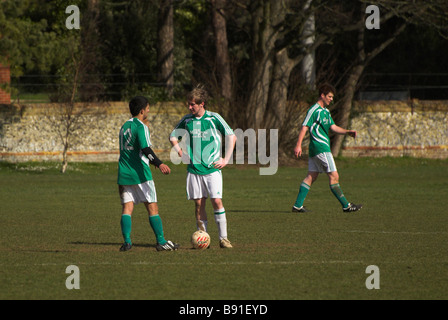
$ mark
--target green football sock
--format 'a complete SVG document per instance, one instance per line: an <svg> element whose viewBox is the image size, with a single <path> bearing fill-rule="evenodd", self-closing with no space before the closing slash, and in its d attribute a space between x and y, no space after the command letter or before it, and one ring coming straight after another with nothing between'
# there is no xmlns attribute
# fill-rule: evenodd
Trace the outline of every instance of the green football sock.
<svg viewBox="0 0 448 320"><path fill-rule="evenodd" d="M164 237L163 230L162 221L159 215L155 215L153 216L149 216L149 221L152 228L156 237L157 243L161 245L165 244L167 241Z"/></svg>
<svg viewBox="0 0 448 320"><path fill-rule="evenodd" d="M294 206L298 208L302 207L305 199L310 188L310 186L304 182L302 182L300 186L299 192L296 200Z"/></svg>
<svg viewBox="0 0 448 320"><path fill-rule="evenodd" d="M349 203L345 197L339 184L334 184L329 186L332 192L339 201L343 207L343 208L347 208L349 204Z"/></svg>
<svg viewBox="0 0 448 320"><path fill-rule="evenodd" d="M125 243L127 243L132 244L130 234L131 236L132 222L131 215L126 214L122 214L121 219L121 227L122 233Z"/></svg>

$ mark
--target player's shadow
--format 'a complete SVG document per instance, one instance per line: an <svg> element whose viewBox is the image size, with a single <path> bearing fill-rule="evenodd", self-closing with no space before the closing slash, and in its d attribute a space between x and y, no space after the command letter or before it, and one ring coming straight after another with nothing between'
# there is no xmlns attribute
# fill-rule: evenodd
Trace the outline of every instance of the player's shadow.
<svg viewBox="0 0 448 320"><path fill-rule="evenodd" d="M124 243L112 242L93 242L77 241L73 241L75 242L69 242L68 244L79 245L83 245L102 246L120 246ZM154 244L140 243L133 243L132 246L135 247L139 247L154 248L158 245Z"/></svg>
<svg viewBox="0 0 448 320"><path fill-rule="evenodd" d="M232 213L282 213L285 211L281 210L266 210L260 209L262 210L252 209L233 209L231 210L226 210L227 212Z"/></svg>

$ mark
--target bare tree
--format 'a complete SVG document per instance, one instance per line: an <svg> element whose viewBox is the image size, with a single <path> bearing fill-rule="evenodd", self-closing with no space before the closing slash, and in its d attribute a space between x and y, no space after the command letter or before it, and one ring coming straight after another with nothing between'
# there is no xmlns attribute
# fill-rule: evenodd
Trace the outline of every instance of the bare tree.
<svg viewBox="0 0 448 320"><path fill-rule="evenodd" d="M80 99L83 101L98 101L101 97L104 91L104 86L100 78L99 71L99 66L101 58L100 50L101 46L100 37L98 27L100 18L100 11L99 0L88 0L87 5L87 10L82 14L81 29L81 35L80 44L82 54L79 69L80 73L78 74L79 88L78 88Z"/></svg>
<svg viewBox="0 0 448 320"><path fill-rule="evenodd" d="M337 104L338 116L336 120L339 126L346 128L349 123L349 118L351 113L352 103L361 77L367 65L380 53L396 39L400 33L404 31L406 26L406 22L401 22L396 28L394 32L390 33L382 42L369 51L366 50L365 35L368 31L364 23L366 6L365 4L360 4L356 26L357 26L357 54L353 64L348 71L348 75L342 90L342 97ZM340 135L335 135L332 144L332 152L334 155L338 155L343 141L344 136ZM390 13L383 17L383 23L394 16Z"/></svg>
<svg viewBox="0 0 448 320"><path fill-rule="evenodd" d="M173 14L173 0L160 0L159 4L158 21L158 37L157 54L158 76L158 82L163 84L166 88L169 96L173 96L174 80L174 37Z"/></svg>
<svg viewBox="0 0 448 320"><path fill-rule="evenodd" d="M303 59L301 63L301 71L302 77L304 81L309 87L314 88L316 79L315 50L307 53ZM315 18L315 14L311 13L305 22L301 37L304 48L311 46L314 42L316 33ZM312 4L312 0L307 0L304 6L304 9L308 9Z"/></svg>
<svg viewBox="0 0 448 320"><path fill-rule="evenodd" d="M98 55L98 31L97 26L99 14L99 5L98 0L88 0L88 9L82 19L82 23L83 27L80 34L75 34L67 39L67 44L70 55L70 59L66 64L62 83L60 83L60 88L53 98L58 104L57 110L52 127L59 138L63 148L62 153L62 163L61 172L65 174L68 164L68 152L77 133L80 134L84 124L84 119L87 114L94 114L99 116L99 111L93 111L89 106L89 101L96 101L103 88L97 78L96 68L99 60Z"/></svg>
<svg viewBox="0 0 448 320"><path fill-rule="evenodd" d="M352 19L353 23L345 30L350 31L354 31L357 33L356 44L357 52L352 64L347 71L343 80L344 84L341 91L342 98L336 103L335 108L337 112L335 119L339 126L344 127L348 126L354 97L359 85L361 77L365 69L377 55L385 50L388 46L394 42L410 23L430 24L441 32L441 35L448 30L446 13L448 9L448 4L446 1L434 0L414 2L391 0L369 1L357 1L357 8ZM394 26L393 30L387 33L383 32L380 41L367 49L366 39L366 35L369 31L366 27L365 23L366 15L366 3L374 3L379 5L381 10L381 24L383 25L394 18ZM332 142L332 153L337 156L340 152L344 138L342 135L334 135ZM445 15L440 13L445 11Z"/></svg>
<svg viewBox="0 0 448 320"><path fill-rule="evenodd" d="M251 41L248 45L249 67L245 70L248 74L248 83L244 89L245 96L234 97L234 101L240 100L238 104L244 113L244 126L256 129L261 128L282 128L288 120L288 96L292 87L291 79L293 74L305 57L310 55L323 44L330 44L338 37L345 37L350 41L347 46L356 48L352 63L344 72L337 74L340 85L337 121L339 126L347 126L351 110L351 104L366 66L397 39L409 23L431 23L431 16L439 28L446 22L447 2L440 0L416 1L386 0L342 0L336 1L318 0L241 0L232 3L231 10L240 10L245 18L232 20L234 26L245 32ZM381 25L389 24L386 31L377 32L375 41L367 41L366 14L366 4L379 5L381 12ZM333 151L338 154L342 141L340 135L334 142ZM234 19L234 15L230 13L226 20ZM310 28L310 24L314 19L315 25ZM238 80L242 76L238 73Z"/></svg>
<svg viewBox="0 0 448 320"><path fill-rule="evenodd" d="M73 78L69 80L69 84L65 86L58 92L56 99L58 100L56 109L49 109L47 117L52 123L52 129L58 137L62 145L62 160L61 173L65 173L68 165L68 159L67 155L71 145L74 133L79 129L81 117L84 112L84 108L77 108L75 102L76 96L78 91L80 75L81 64L77 57L76 53L72 50L72 58L71 65L73 69Z"/></svg>
<svg viewBox="0 0 448 320"><path fill-rule="evenodd" d="M76 99L80 85L79 82L82 64L73 56L73 78L70 84L70 88L71 92L69 98L58 103L57 109L49 112L54 112L48 116L52 122L52 129L59 138L62 145L62 160L61 173L65 173L68 166L68 152L72 147L75 139L82 141L83 130L85 130L86 120L85 122L87 116L94 116L100 119L104 114L98 109L92 108L89 102L76 102Z"/></svg>
<svg viewBox="0 0 448 320"><path fill-rule="evenodd" d="M213 29L215 37L216 57L217 70L219 70L218 80L220 81L221 95L229 102L232 100L232 82L229 53L228 50L228 44L226 26L225 8L226 0L211 0L212 8L212 15Z"/></svg>
<svg viewBox="0 0 448 320"><path fill-rule="evenodd" d="M291 72L302 60L307 52L314 50L322 40L318 39L298 54L291 54L291 49L302 44L293 38L300 38L300 33L304 26L307 17L311 13L311 9L304 6L306 3L302 1L300 9L296 11L297 16L295 21L291 22L286 20L289 12L297 2L285 0L279 1L272 0L266 1L256 1L251 13L252 31L252 46L253 54L250 75L249 94L246 113L247 125L255 129L266 127L280 127L286 119L287 94Z"/></svg>

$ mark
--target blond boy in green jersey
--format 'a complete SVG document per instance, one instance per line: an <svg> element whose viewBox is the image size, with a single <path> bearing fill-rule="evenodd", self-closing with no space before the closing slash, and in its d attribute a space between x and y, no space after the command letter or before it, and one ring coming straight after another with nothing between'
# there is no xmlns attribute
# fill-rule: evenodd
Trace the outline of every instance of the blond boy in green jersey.
<svg viewBox="0 0 448 320"><path fill-rule="evenodd" d="M149 223L156 237L157 244L156 249L159 251L168 251L177 250L179 245L165 239L163 231L162 221L159 215L158 208L156 191L150 167L150 163L154 165L164 174L168 174L171 172L170 168L166 165L156 156L151 148L149 127L142 122L148 119L149 107L148 100L144 97L139 96L134 98L130 101L129 106L132 118L125 122L120 130L119 139L120 155L118 167L118 177L117 181L122 205L121 228L124 240L124 244L121 246L120 251L127 251L132 248L131 233L132 225L132 221L131 217L135 204L142 203L144 204L149 216Z"/></svg>
<svg viewBox="0 0 448 320"><path fill-rule="evenodd" d="M333 100L335 92L334 87L328 84L324 84L319 89L319 100L308 111L305 119L302 124L302 126L294 152L296 157L302 156L302 142L308 130L310 134L308 174L300 185L300 189L295 203L292 208L292 212L305 212L310 211L302 205L313 182L317 179L319 174L325 172L329 178L330 188L332 192L341 204L344 212L358 211L362 208L362 204L356 205L348 202L343 193L339 183L339 176L330 147L329 129L338 134L347 134L355 139L357 132L353 130L347 130L340 127L335 124L331 116L330 111L326 108Z"/></svg>
<svg viewBox="0 0 448 320"><path fill-rule="evenodd" d="M228 164L236 142L236 137L233 131L222 117L218 114L205 109L208 93L200 84L191 91L187 97L190 114L185 115L170 134L170 142L180 157L187 157L188 161L186 185L187 199L195 201L195 211L197 228L207 232L206 198L210 197L214 212L215 221L218 227L220 243L220 248L231 248L232 246L227 236L227 219L222 200L223 184L221 169ZM221 158L221 148L223 136L226 140L225 158ZM181 139L185 141L187 151L185 155L179 145Z"/></svg>

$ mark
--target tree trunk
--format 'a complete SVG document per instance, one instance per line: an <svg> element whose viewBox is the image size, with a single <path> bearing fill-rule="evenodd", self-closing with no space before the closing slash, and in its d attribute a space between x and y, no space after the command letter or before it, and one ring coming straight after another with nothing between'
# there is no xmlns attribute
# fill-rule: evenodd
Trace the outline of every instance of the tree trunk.
<svg viewBox="0 0 448 320"><path fill-rule="evenodd" d="M224 0L212 0L212 14L213 28L215 37L216 55L218 75L218 79L220 82L221 94L229 103L232 98L232 81L230 67L230 60L228 50L228 41L227 37L225 13L224 9L226 1Z"/></svg>
<svg viewBox="0 0 448 320"><path fill-rule="evenodd" d="M343 96L338 109L337 125L346 129L348 124L352 106L352 102L361 76L367 63L366 61L365 46L364 39L365 41L365 26L361 25L358 28L357 47L358 51L355 64L351 69L348 76L348 79L343 89ZM332 142L332 152L334 156L338 156L345 136L343 135L336 135ZM362 18L365 12L365 4L360 5L358 12Z"/></svg>
<svg viewBox="0 0 448 320"><path fill-rule="evenodd" d="M271 84L269 92L267 108L264 120L264 128L281 128L287 116L286 111L288 87L291 73L296 63L288 57L287 49L285 48L276 53L273 69Z"/></svg>
<svg viewBox="0 0 448 320"><path fill-rule="evenodd" d="M100 48L101 48L99 31L98 28L100 12L99 1L97 0L88 0L87 12L82 15L81 42L81 58L79 62L79 98L83 101L98 101L104 90L99 74L99 66L101 63L101 59Z"/></svg>
<svg viewBox="0 0 448 320"><path fill-rule="evenodd" d="M63 157L62 162L61 173L65 173L68 166L68 160L67 155L69 148L70 129L69 125L66 129L65 135L63 138L61 134L61 136L63 145L62 159Z"/></svg>
<svg viewBox="0 0 448 320"><path fill-rule="evenodd" d="M173 14L173 9L172 0L160 0L160 4L158 16L158 39L157 54L158 76L158 81L165 86L170 97L173 95L174 81L174 37Z"/></svg>
<svg viewBox="0 0 448 320"><path fill-rule="evenodd" d="M256 130L262 127L269 99L275 53L275 45L278 35L273 27L282 19L281 1L270 0L272 1L261 1L252 16L252 22L253 42L252 47L254 51L250 79L249 95L246 113L247 126Z"/></svg>
<svg viewBox="0 0 448 320"><path fill-rule="evenodd" d="M301 67L302 77L307 85L311 88L315 87L316 74L315 59L315 51L313 50L307 53L306 53L301 63ZM302 40L302 44L305 50L313 45L315 41L315 35L316 31L315 22L315 17L314 13L311 13L304 23L304 27L301 36ZM307 0L304 6L304 11L309 10L312 0Z"/></svg>
<svg viewBox="0 0 448 320"><path fill-rule="evenodd" d="M286 108L291 71L303 60L305 52L296 57L290 57L288 44L290 40L287 36L289 30L285 26L289 8L293 5L293 1L261 0L256 3L255 9L252 14L253 53L251 59L251 70L249 86L249 94L246 113L247 126L256 130L262 128L282 128L286 119ZM317 41L313 38L307 49L312 52L322 40Z"/></svg>
<svg viewBox="0 0 448 320"><path fill-rule="evenodd" d="M67 155L66 150L63 154L63 158L61 170L61 173L65 173L68 166Z"/></svg>
<svg viewBox="0 0 448 320"><path fill-rule="evenodd" d="M395 30L385 41L378 45L368 53L365 52L365 34L366 30L365 26L361 25L358 30L358 39L357 43L358 53L356 64L351 69L345 86L343 90L343 97L338 109L337 125L346 129L348 125L353 101L359 81L366 67L371 61L397 38L397 36L405 30L407 23L405 22L398 26ZM332 152L334 156L339 155L345 135L337 135L333 138L332 145ZM362 4L360 12L362 17L365 12L365 4Z"/></svg>
<svg viewBox="0 0 448 320"><path fill-rule="evenodd" d="M347 129L351 112L352 104L359 80L365 68L365 65L360 64L353 67L349 75L349 78L344 88L343 92L344 94L339 104L338 102L338 119L336 124L341 127ZM334 156L338 155L342 146L343 141L345 137L344 135L335 135L332 142L332 152Z"/></svg>

